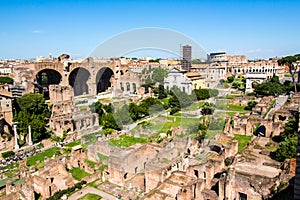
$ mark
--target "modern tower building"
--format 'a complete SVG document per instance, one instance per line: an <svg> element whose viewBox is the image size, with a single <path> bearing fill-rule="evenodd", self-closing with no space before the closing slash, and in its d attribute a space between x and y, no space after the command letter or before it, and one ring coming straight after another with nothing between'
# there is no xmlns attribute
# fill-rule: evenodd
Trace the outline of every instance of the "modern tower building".
<svg viewBox="0 0 300 200"><path fill-rule="evenodd" d="M185 46L181 46L182 56L182 69L189 71L190 71L191 66L192 54L192 46L188 45L183 45Z"/></svg>

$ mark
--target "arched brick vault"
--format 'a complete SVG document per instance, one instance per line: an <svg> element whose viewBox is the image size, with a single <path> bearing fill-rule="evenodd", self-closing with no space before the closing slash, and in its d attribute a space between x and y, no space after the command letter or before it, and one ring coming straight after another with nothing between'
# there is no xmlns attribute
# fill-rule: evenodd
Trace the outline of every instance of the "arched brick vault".
<svg viewBox="0 0 300 200"><path fill-rule="evenodd" d="M107 90L108 88L112 86L111 83L111 78L114 78L114 73L111 69L107 67L104 67L97 71L96 79L97 93L103 92Z"/></svg>
<svg viewBox="0 0 300 200"><path fill-rule="evenodd" d="M134 93L136 89L140 87L140 82L137 76L131 72L128 66L121 65L120 61L117 59L98 59L88 58L81 62L60 62L56 61L50 62L45 62L30 64L26 64L18 66L16 67L20 69L16 71L14 75L19 82L17 80L16 84L24 85L22 77L26 77L25 92L26 93L34 92L35 90L36 77L42 71L47 69L49 70L53 70L60 74L61 78L59 85L64 86L70 85L70 80L74 79L74 84L71 84L72 87L78 87L81 89L74 89L74 92L78 94L86 93L91 95L95 95L100 92L102 92L110 87L112 92L117 90L122 91L122 85L126 87L126 83L129 83L130 87L130 91L125 90L124 92L129 93ZM86 79L86 87L76 83L76 79L81 80L78 82L81 82L82 77L79 76L82 74L87 74L86 71L89 73L88 79L86 76L82 76ZM74 77L74 75L78 69L82 69L77 72L79 77ZM24 72L21 75L20 71ZM58 84L55 81L54 84Z"/></svg>
<svg viewBox="0 0 300 200"><path fill-rule="evenodd" d="M44 94L45 99L49 99L49 85L56 84L56 85L60 84L61 80L62 80L62 76L59 72L54 69L46 68L47 69L42 69L36 73L35 80L34 85L35 83L35 92Z"/></svg>
<svg viewBox="0 0 300 200"><path fill-rule="evenodd" d="M82 95L84 94L88 94L89 92L89 88L87 83L90 78L91 74L90 73L87 69L81 67L77 67L69 73L68 80L69 85L72 86L74 94L74 96Z"/></svg>

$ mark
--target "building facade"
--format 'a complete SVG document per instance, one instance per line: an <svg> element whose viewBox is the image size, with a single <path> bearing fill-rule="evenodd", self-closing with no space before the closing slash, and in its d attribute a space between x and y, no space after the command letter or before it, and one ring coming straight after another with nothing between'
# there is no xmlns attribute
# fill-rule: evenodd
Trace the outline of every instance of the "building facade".
<svg viewBox="0 0 300 200"><path fill-rule="evenodd" d="M191 94L192 92L192 82L186 75L186 71L181 71L178 69L174 68L170 70L169 70L166 78L164 78L164 88L168 90L172 89L174 87L178 87L182 92L186 92L187 94Z"/></svg>
<svg viewBox="0 0 300 200"><path fill-rule="evenodd" d="M192 54L192 46L188 45L184 45L183 47L182 45L182 69L185 70L190 71L191 66Z"/></svg>

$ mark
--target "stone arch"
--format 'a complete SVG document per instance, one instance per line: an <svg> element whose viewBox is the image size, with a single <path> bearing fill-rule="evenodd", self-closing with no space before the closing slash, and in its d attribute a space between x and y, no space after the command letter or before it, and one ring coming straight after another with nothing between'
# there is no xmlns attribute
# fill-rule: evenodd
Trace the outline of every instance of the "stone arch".
<svg viewBox="0 0 300 200"><path fill-rule="evenodd" d="M96 83L97 89L96 93L100 93L105 91L110 87L112 86L110 80L114 75L114 74L113 70L108 67L103 67L97 72L96 79Z"/></svg>
<svg viewBox="0 0 300 200"><path fill-rule="evenodd" d="M90 72L86 69L81 67L78 67L71 71L70 75L69 73L69 77L68 82L69 80L69 85L72 86L74 92L74 96L76 96L86 94L90 91L89 90L87 82L90 76Z"/></svg>
<svg viewBox="0 0 300 200"><path fill-rule="evenodd" d="M266 129L265 125L261 124L256 130L254 133L254 135L259 136L266 137Z"/></svg>
<svg viewBox="0 0 300 200"><path fill-rule="evenodd" d="M4 136L2 135L8 134L10 135L7 135L7 136L10 141L9 137L10 139L13 135L13 130L10 124L1 116L0 123L0 134L2 138Z"/></svg>
<svg viewBox="0 0 300 200"><path fill-rule="evenodd" d="M35 82L35 87L34 91L39 93L43 94L45 99L49 99L49 85L57 85L61 82L62 78L62 76L57 70L51 69L42 69L36 73Z"/></svg>
<svg viewBox="0 0 300 200"><path fill-rule="evenodd" d="M216 145L213 145L209 146L209 147L211 151L215 151L216 153L221 154L222 152L222 148L220 146Z"/></svg>

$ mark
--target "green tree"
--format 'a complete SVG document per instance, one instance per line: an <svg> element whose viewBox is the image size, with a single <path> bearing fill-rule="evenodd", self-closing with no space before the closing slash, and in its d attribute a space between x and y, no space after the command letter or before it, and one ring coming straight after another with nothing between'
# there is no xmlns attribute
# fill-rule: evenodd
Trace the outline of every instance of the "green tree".
<svg viewBox="0 0 300 200"><path fill-rule="evenodd" d="M296 157L297 151L297 138L289 138L291 139L286 139L283 141L279 143L279 146L275 153L275 156L276 160L283 162L286 158L291 158Z"/></svg>
<svg viewBox="0 0 300 200"><path fill-rule="evenodd" d="M163 99L167 97L167 93L165 89L164 90L164 86L160 84L158 88L158 99Z"/></svg>
<svg viewBox="0 0 300 200"><path fill-rule="evenodd" d="M172 96L169 101L169 103L172 107L176 106L180 108L185 108L191 105L193 101L197 100L196 99L196 98L194 99L194 96L190 95L182 91L177 87L173 87L171 90L171 94Z"/></svg>
<svg viewBox="0 0 300 200"><path fill-rule="evenodd" d="M38 116L34 115L32 118L31 122L29 123L31 127L32 131L33 138L32 138L34 142L40 141L40 140L44 139L43 134L46 134L45 126L46 126L45 120L40 116Z"/></svg>
<svg viewBox="0 0 300 200"><path fill-rule="evenodd" d="M123 126L123 124L128 124L132 123L132 120L130 116L129 109L128 105L124 105L114 114L116 121L116 122L120 122Z"/></svg>
<svg viewBox="0 0 300 200"><path fill-rule="evenodd" d="M217 97L219 93L220 92L216 89L209 89L210 98L211 97Z"/></svg>
<svg viewBox="0 0 300 200"><path fill-rule="evenodd" d="M33 142L36 142L48 137L50 136L46 130L46 118L49 118L51 114L47 104L46 105L45 100L41 94L34 94L30 93L32 94L26 94L16 100L15 104L14 121L19 122L18 127L20 132L25 135L28 133L28 124L29 126L30 124L33 137Z"/></svg>
<svg viewBox="0 0 300 200"><path fill-rule="evenodd" d="M204 100L210 98L210 90L208 89L194 89L194 92L197 98L197 100Z"/></svg>
<svg viewBox="0 0 300 200"><path fill-rule="evenodd" d="M297 88L295 78L296 73L298 73L298 78L300 74L299 68L300 66L298 62L300 61L300 54L296 54L298 55L291 56L287 56L282 58L278 60L278 64L281 65L286 65L288 68L292 78L292 80L294 87L294 91L297 92Z"/></svg>
<svg viewBox="0 0 300 200"><path fill-rule="evenodd" d="M3 76L1 76L0 79L0 84L13 84L13 79L9 77Z"/></svg>
<svg viewBox="0 0 300 200"><path fill-rule="evenodd" d="M138 105L134 103L130 103L129 105L129 109L130 117L135 121L141 118L141 115L140 110Z"/></svg>
<svg viewBox="0 0 300 200"><path fill-rule="evenodd" d="M19 111L23 111L30 114L31 115L35 114L36 115L41 115L44 117L50 117L51 113L49 109L47 104L46 104L42 94L37 94L29 93L31 94L26 94L19 98L17 98L17 106L18 104L17 112Z"/></svg>
<svg viewBox="0 0 300 200"><path fill-rule="evenodd" d="M266 96L275 95L279 95L285 93L285 88L280 82L278 77L277 76L273 76L269 81L254 85L254 92L259 95Z"/></svg>
<svg viewBox="0 0 300 200"><path fill-rule="evenodd" d="M109 114L105 114L102 119L103 129L105 129L109 128L117 130L121 130L122 127L119 127L119 126L116 122L114 115L111 113L107 113Z"/></svg>
<svg viewBox="0 0 300 200"><path fill-rule="evenodd" d="M252 108L254 108L257 104L257 102L255 101L250 101L246 104L248 105L243 109L248 110L252 110Z"/></svg>
<svg viewBox="0 0 300 200"><path fill-rule="evenodd" d="M214 111L214 108L212 104L205 102L201 109L201 113L204 115L212 115Z"/></svg>
<svg viewBox="0 0 300 200"><path fill-rule="evenodd" d="M227 79L228 83L232 83L234 81L234 77L232 76L228 76Z"/></svg>
<svg viewBox="0 0 300 200"><path fill-rule="evenodd" d="M279 161L283 161L287 158L292 158L296 156L297 152L298 132L298 116L297 118L293 118L288 121L285 125L284 132L281 134L279 139L280 139L279 147L277 149L275 153L275 159Z"/></svg>
<svg viewBox="0 0 300 200"><path fill-rule="evenodd" d="M152 79L154 83L158 83L157 82L163 85L164 79L166 76L167 78L167 71L164 69L160 67L156 68L155 68L152 73Z"/></svg>

